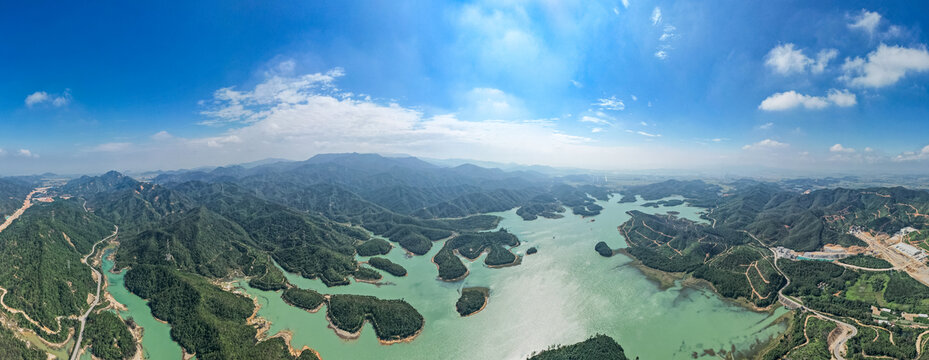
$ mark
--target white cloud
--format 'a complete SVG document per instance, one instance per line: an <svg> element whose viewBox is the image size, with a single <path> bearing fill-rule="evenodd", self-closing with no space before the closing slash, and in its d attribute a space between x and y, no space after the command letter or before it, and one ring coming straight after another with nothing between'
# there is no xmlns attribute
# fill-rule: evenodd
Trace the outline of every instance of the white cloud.
<svg viewBox="0 0 929 360"><path fill-rule="evenodd" d="M582 88L583 86L583 84L575 80L571 80L572 85L577 88Z"/></svg>
<svg viewBox="0 0 929 360"><path fill-rule="evenodd" d="M29 158L38 158L39 156L38 154L34 154L34 153L27 149L19 149L17 153L18 156Z"/></svg>
<svg viewBox="0 0 929 360"><path fill-rule="evenodd" d="M844 147L843 145L837 143L829 148L829 151L835 153L854 153L856 149Z"/></svg>
<svg viewBox="0 0 929 360"><path fill-rule="evenodd" d="M667 58L668 56L667 52L663 50L659 50L654 53L654 56L658 58L663 60Z"/></svg>
<svg viewBox="0 0 929 360"><path fill-rule="evenodd" d="M787 74L805 71L806 67L812 63L812 59L804 55L802 51L794 49L794 44L788 42L787 44L779 45L769 51L766 57L765 64L773 69L776 73Z"/></svg>
<svg viewBox="0 0 929 360"><path fill-rule="evenodd" d="M662 15L660 7L655 7L650 18L654 26L660 23L662 19Z"/></svg>
<svg viewBox="0 0 929 360"><path fill-rule="evenodd" d="M803 72L808 69L813 73L819 73L823 72L830 61L839 55L837 49L823 49L818 52L815 60L805 55L801 49L796 49L794 43L786 43L772 48L765 57L765 65L769 67L775 72L784 75Z"/></svg>
<svg viewBox="0 0 929 360"><path fill-rule="evenodd" d="M4 149L0 148L0 156L4 156L6 153L6 151Z"/></svg>
<svg viewBox="0 0 929 360"><path fill-rule="evenodd" d="M610 122L604 119L598 118L599 117L589 116L586 115L581 117L580 121L583 122L598 124L610 124Z"/></svg>
<svg viewBox="0 0 929 360"><path fill-rule="evenodd" d="M852 29L865 31L873 35L882 18L880 14L876 12L872 12L865 9L862 9L860 14L852 17L853 22L848 24L848 28Z"/></svg>
<svg viewBox="0 0 929 360"><path fill-rule="evenodd" d="M772 122L768 122L759 126L759 129L764 130L770 130L772 127L773 129L774 123Z"/></svg>
<svg viewBox="0 0 929 360"><path fill-rule="evenodd" d="M625 106L622 100L615 97L614 95L609 98L602 98L598 99L596 103L592 104L606 110L619 111L624 110Z"/></svg>
<svg viewBox="0 0 929 360"><path fill-rule="evenodd" d="M53 106L58 107L66 106L66 105L70 104L72 98L71 94L70 89L65 89L65 90L62 95L55 97L52 101Z"/></svg>
<svg viewBox="0 0 929 360"><path fill-rule="evenodd" d="M713 142L721 142L725 140L721 138L720 138L715 138L710 140Z"/></svg>
<svg viewBox="0 0 929 360"><path fill-rule="evenodd" d="M70 89L65 89L63 93L59 95L52 95L44 91L37 91L27 96L24 101L27 107L32 108L33 106L48 102L52 104L55 107L60 107L68 105L71 102L72 98Z"/></svg>
<svg viewBox="0 0 929 360"><path fill-rule="evenodd" d="M151 140L152 139L156 141L163 141L170 140L174 138L169 132L165 131L159 131L151 136Z"/></svg>
<svg viewBox="0 0 929 360"><path fill-rule="evenodd" d="M595 128L594 128L590 131L593 133L598 133L603 131L603 129L599 127Z"/></svg>
<svg viewBox="0 0 929 360"><path fill-rule="evenodd" d="M654 134L642 131L636 131L636 135L637 134L648 137L661 137L661 134Z"/></svg>
<svg viewBox="0 0 929 360"><path fill-rule="evenodd" d="M823 49L818 52L816 59L814 63L810 65L810 71L813 73L822 73L830 61L838 56L838 50L834 49Z"/></svg>
<svg viewBox="0 0 929 360"><path fill-rule="evenodd" d="M929 53L924 44L917 48L910 48L898 46L888 46L882 43L876 50L868 54L866 59L859 57L853 59L847 58L842 68L846 72L840 79L845 81L854 86L871 87L878 88L895 84L908 73L929 71Z"/></svg>
<svg viewBox="0 0 929 360"><path fill-rule="evenodd" d="M638 99L636 95L630 95L630 96L633 101L637 101L637 99Z"/></svg>
<svg viewBox="0 0 929 360"><path fill-rule="evenodd" d="M765 111L781 111L793 109L799 107L815 110L823 109L831 105L835 105L841 107L848 107L857 104L856 95L846 90L841 91L834 89L830 89L826 97L805 95L792 90L771 95L762 101L758 108Z"/></svg>
<svg viewBox="0 0 929 360"><path fill-rule="evenodd" d="M744 150L754 150L777 149L781 149L789 147L789 144L770 139L765 139L753 144L744 145L742 148Z"/></svg>
<svg viewBox="0 0 929 360"><path fill-rule="evenodd" d="M614 13L614 14L619 15L620 12L618 7L613 7L613 9L612 9Z"/></svg>
<svg viewBox="0 0 929 360"><path fill-rule="evenodd" d="M872 152L874 151L873 148L869 147L865 147L864 150L866 152Z"/></svg>
<svg viewBox="0 0 929 360"><path fill-rule="evenodd" d="M894 161L908 161L925 160L929 159L929 145L927 145L920 150L913 152L905 152L893 158Z"/></svg>
<svg viewBox="0 0 929 360"><path fill-rule="evenodd" d="M665 25L662 34L659 38L659 41L668 41L676 37L675 31L676 29L677 28L671 25Z"/></svg>
<svg viewBox="0 0 929 360"><path fill-rule="evenodd" d="M628 8L630 4L629 1L630 0L623 0L621 1L624 7L624 8Z"/></svg>
<svg viewBox="0 0 929 360"><path fill-rule="evenodd" d="M856 94L850 93L847 89L840 90L834 89L830 89L827 94L827 100L840 107L849 107L857 104Z"/></svg>
<svg viewBox="0 0 929 360"><path fill-rule="evenodd" d="M31 107L37 104L47 101L49 97L47 93L43 91L37 91L32 94L28 95L25 99L25 103L27 107Z"/></svg>
<svg viewBox="0 0 929 360"><path fill-rule="evenodd" d="M644 121L640 121L640 125L644 126L648 126L648 123Z"/></svg>

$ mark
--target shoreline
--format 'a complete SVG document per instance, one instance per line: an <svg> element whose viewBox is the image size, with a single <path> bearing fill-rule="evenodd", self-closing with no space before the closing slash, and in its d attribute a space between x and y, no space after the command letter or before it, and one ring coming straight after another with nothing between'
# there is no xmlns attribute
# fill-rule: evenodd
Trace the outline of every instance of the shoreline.
<svg viewBox="0 0 929 360"><path fill-rule="evenodd" d="M483 293L484 297L484 301L481 307L477 310L473 312L466 315L461 315L460 313L460 317L468 317L476 314L479 313L485 309L488 305L489 304L490 290L488 287L474 287L478 289Z"/></svg>
<svg viewBox="0 0 929 360"><path fill-rule="evenodd" d="M452 279L446 279L442 278L439 274L437 277L438 280L446 282L457 282L462 280L467 277L470 273L470 269L466 267L466 272L462 275L459 277ZM430 260L436 267L440 272L440 270L439 266L434 260L434 255Z"/></svg>
<svg viewBox="0 0 929 360"><path fill-rule="evenodd" d="M622 248L616 251L633 259L631 265L641 272L647 278L657 283L657 284L662 291L674 286L677 281L680 281L680 287L701 288L707 288L723 301L754 312L771 314L778 306L777 301L766 307L759 307L750 301L743 298L734 299L725 297L720 294L712 283L704 279L695 278L690 274L669 272L649 267Z"/></svg>

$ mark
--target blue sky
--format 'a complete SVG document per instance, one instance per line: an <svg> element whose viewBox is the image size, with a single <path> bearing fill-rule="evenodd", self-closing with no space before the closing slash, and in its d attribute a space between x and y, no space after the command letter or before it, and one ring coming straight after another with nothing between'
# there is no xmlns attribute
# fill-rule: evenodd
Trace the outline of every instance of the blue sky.
<svg viewBox="0 0 929 360"><path fill-rule="evenodd" d="M923 5L894 2L706 1L615 1L385 2L214 2L61 4L50 2L7 2L0 6L0 174L166 169L245 162L270 157L304 159L317 153L354 151L579 167L610 170L772 168L804 172L929 171L929 57Z"/></svg>

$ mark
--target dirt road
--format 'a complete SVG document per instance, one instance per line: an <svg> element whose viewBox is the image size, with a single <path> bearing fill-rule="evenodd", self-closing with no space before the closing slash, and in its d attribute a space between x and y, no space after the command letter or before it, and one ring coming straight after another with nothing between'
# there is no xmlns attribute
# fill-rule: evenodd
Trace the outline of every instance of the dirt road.
<svg viewBox="0 0 929 360"><path fill-rule="evenodd" d="M89 253L82 258L81 262L90 267L95 277L97 284L96 294L93 301L87 311L79 317L80 327L74 349L71 356L71 360L78 360L80 353L83 333L85 328L87 318L92 311L99 303L102 286L104 280L102 274L87 261L95 252L96 246L105 241L117 236L119 228L116 225L114 232L110 235L93 244L92 248Z"/></svg>

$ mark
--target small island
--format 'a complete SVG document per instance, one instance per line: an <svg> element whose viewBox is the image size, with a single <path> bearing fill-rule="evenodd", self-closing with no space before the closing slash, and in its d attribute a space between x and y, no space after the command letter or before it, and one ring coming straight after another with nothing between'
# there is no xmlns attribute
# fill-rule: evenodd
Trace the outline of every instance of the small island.
<svg viewBox="0 0 929 360"><path fill-rule="evenodd" d="M529 255L536 254L538 251L536 247L531 247L527 250L526 254Z"/></svg>
<svg viewBox="0 0 929 360"><path fill-rule="evenodd" d="M458 281L467 276L468 270L456 253L470 260L476 260L483 252L489 252L484 260L485 264L491 267L499 267L517 265L520 259L504 246L514 247L519 245L519 239L505 229L501 229L495 232L475 232L462 234L447 241L443 247L433 258L433 262L437 265L440 279L447 281Z"/></svg>
<svg viewBox="0 0 929 360"><path fill-rule="evenodd" d="M311 312L315 312L319 310L325 300L324 296L316 291L312 290L302 289L294 287L290 287L283 292L281 296L284 301L289 304Z"/></svg>
<svg viewBox="0 0 929 360"><path fill-rule="evenodd" d="M372 296L338 294L329 296L327 315L331 325L341 337L354 338L360 335L360 332L365 321L371 321L376 334L382 344L390 344L412 340L421 332L425 323L423 316L414 308L404 300L382 300Z"/></svg>
<svg viewBox="0 0 929 360"><path fill-rule="evenodd" d="M595 245L595 249L600 255L605 257L609 257L613 256L613 251L605 242L601 241Z"/></svg>
<svg viewBox="0 0 929 360"><path fill-rule="evenodd" d="M380 257L374 257L368 260L368 264L373 267L386 272L390 274L398 277L402 277L407 275L407 270L402 266L393 262L388 259Z"/></svg>
<svg viewBox="0 0 929 360"><path fill-rule="evenodd" d="M558 360L581 359L616 360L628 360L623 349L615 340L608 336L600 334L598 334L582 342L571 345L563 346L555 346L530 357L529 360Z"/></svg>
<svg viewBox="0 0 929 360"><path fill-rule="evenodd" d="M488 303L489 293L489 288L483 287L468 287L461 290L461 295L456 304L456 310L462 317L469 316L477 313L484 309Z"/></svg>

